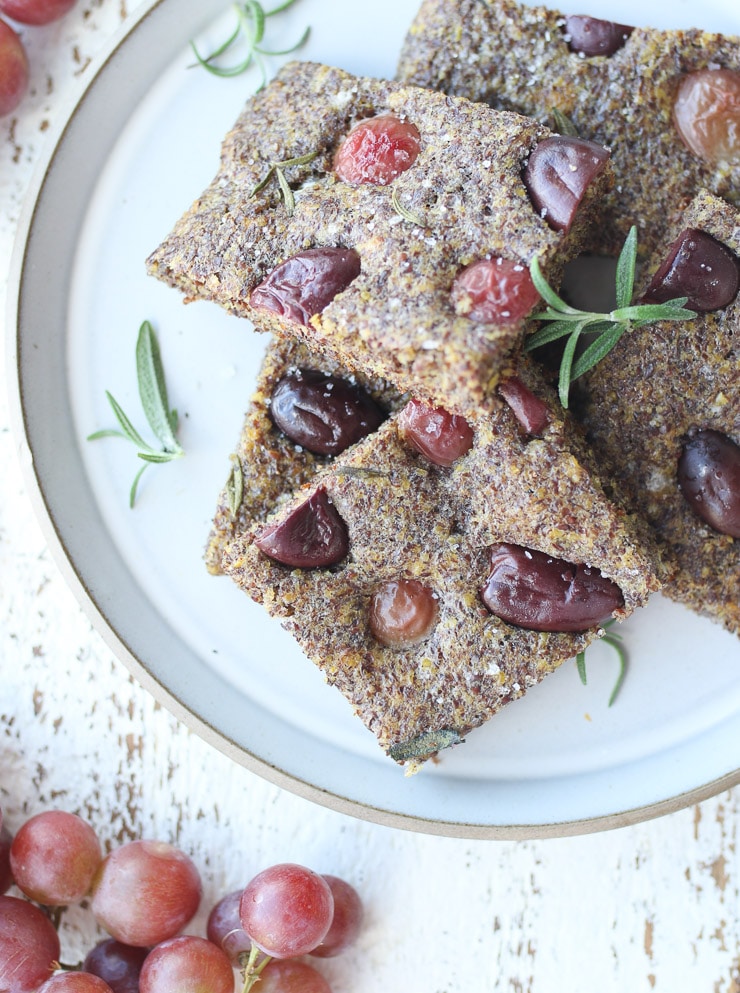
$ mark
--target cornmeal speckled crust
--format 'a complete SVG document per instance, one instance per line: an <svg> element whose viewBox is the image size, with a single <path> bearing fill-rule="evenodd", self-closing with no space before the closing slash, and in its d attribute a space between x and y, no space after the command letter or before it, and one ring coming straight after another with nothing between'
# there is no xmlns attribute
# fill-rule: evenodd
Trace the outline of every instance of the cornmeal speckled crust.
<svg viewBox="0 0 740 993"><path fill-rule="evenodd" d="M275 522L322 486L349 527L350 553L337 567L307 570L286 568L263 555L245 534L228 543L222 566L239 586L281 620L330 682L339 688L391 757L414 766L447 745L453 744L598 636L598 629L576 634L532 632L503 622L485 608L478 593L489 572L487 549L494 542L509 541L598 568L621 587L626 602L621 617L643 603L659 585L659 562L641 538L639 525L606 498L597 478L592 477L581 437L529 363L523 363L518 374L534 393L547 399L551 422L538 438L528 438L507 406L498 400L491 415L476 420L474 448L448 469L435 466L406 446L393 415L377 432L343 454L268 520ZM387 649L372 637L367 621L368 603L379 582L414 577L433 589L439 598L439 620L427 641L407 649Z"/></svg>
<svg viewBox="0 0 740 993"><path fill-rule="evenodd" d="M669 596L724 624L729 630L740 634L740 541L714 531L695 515L678 488L676 468L687 432L693 428L712 428L740 443L740 297L724 310L701 315L688 324L655 324L627 335L587 379L583 413L594 450L611 464L621 485L632 495L632 507L644 515L680 568L664 589ZM673 223L663 248L652 261L651 271L655 271L674 238L687 227L706 231L740 255L740 214L731 206L703 191Z"/></svg>
<svg viewBox="0 0 740 993"><path fill-rule="evenodd" d="M269 342L237 447L232 457L232 468L225 486L220 495L205 555L207 567L214 574L220 573L224 546L237 535L247 536L277 505L310 479L318 470L332 461L331 457L312 454L289 440L274 424L268 412L274 388L283 375L297 369L310 369L358 381L388 414L403 403L401 396L384 381L353 377L335 363L316 355L300 342L276 339ZM237 487L241 493L241 500L236 499Z"/></svg>
<svg viewBox="0 0 740 993"><path fill-rule="evenodd" d="M522 334L523 321L507 325L477 324L455 313L449 297L453 279L463 266L490 253L526 263L539 252L545 273L556 283L563 264L578 251L591 213L611 179L609 166L592 185L567 236L552 231L533 208L521 179L522 163L548 130L518 115L501 113L414 87L355 77L334 68L293 62L264 90L250 101L223 144L221 169L215 179L148 261L150 272L183 291L188 299L208 298L278 335L303 338L311 347L363 375L376 376L458 412L478 408ZM249 306L249 294L282 260L317 245L355 248L361 256L362 273L307 326ZM363 185L356 189L338 180L331 170L334 150L357 120L383 112L407 117L421 132L421 151L414 165L387 186ZM273 163L319 151L312 163L288 168L285 173L295 193L295 211L290 218L275 179L259 195L250 195ZM423 222L423 227L402 217L391 202L394 193L400 204Z"/></svg>
<svg viewBox="0 0 740 993"><path fill-rule="evenodd" d="M730 199L740 196L740 165L717 167L702 162L684 145L672 121L673 101L681 74L709 66L740 70L740 39L698 31L664 31L636 28L621 49L611 56L584 57L570 51L563 30L564 14L546 7L521 5L511 0L424 0L408 35L399 62L398 79L515 111L553 125L552 108L557 108L572 120L579 135L609 145L617 183L607 199L603 222L595 231L594 249L616 255L632 223L639 228L641 244L648 254L658 243L666 221L678 203L705 188Z"/></svg>

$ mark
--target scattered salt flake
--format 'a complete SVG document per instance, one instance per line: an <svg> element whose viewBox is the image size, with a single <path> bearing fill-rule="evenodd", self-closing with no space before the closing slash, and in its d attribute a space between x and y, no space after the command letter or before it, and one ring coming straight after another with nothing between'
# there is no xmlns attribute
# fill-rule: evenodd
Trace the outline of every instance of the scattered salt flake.
<svg viewBox="0 0 740 993"><path fill-rule="evenodd" d="M341 90L334 96L334 106L341 109L352 101L354 94L354 89L344 89L346 90Z"/></svg>

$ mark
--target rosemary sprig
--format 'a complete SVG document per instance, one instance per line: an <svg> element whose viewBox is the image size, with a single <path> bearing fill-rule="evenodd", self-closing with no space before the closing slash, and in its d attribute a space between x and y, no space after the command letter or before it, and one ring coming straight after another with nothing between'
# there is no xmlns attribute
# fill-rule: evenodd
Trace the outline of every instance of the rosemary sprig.
<svg viewBox="0 0 740 993"><path fill-rule="evenodd" d="M272 50L262 47L267 19L290 8L297 0L289 0L270 10L266 11L258 0L245 0L233 5L237 15L237 21L234 31L217 49L207 56L202 56L192 40L191 47L197 61L192 66L199 65L215 76L227 78L242 74L254 64L260 70L261 80L258 90L262 89L267 81L267 73L263 56L271 57L292 54L305 44L310 34L310 27L307 27L297 42L289 48L280 50ZM236 44L242 36L247 52L242 60L227 66L218 65L218 60Z"/></svg>
<svg viewBox="0 0 740 993"><path fill-rule="evenodd" d="M621 634L607 633L602 636L601 641L613 648L617 656L619 665L618 675L608 701L608 707L612 706L617 698L624 682L627 672L628 663L627 654L622 642ZM577 653L576 662L578 674L583 685L587 685L586 662L586 650ZM615 623L612 619L603 626L608 629Z"/></svg>
<svg viewBox="0 0 740 993"><path fill-rule="evenodd" d="M122 438L131 442L140 450L136 454L144 463L135 476L129 494L129 506L133 508L140 479L146 468L151 464L169 462L185 454L176 437L178 422L177 411L169 408L166 386L158 342L152 326L145 320L140 327L136 348L136 359L138 388L143 410L151 429L162 445L159 450L145 441L110 392L105 392L120 428L99 430L89 435L87 440L91 441L109 437Z"/></svg>
<svg viewBox="0 0 740 993"><path fill-rule="evenodd" d="M547 324L528 338L524 349L531 351L560 338L567 337L560 367L558 389L561 403L564 408L568 407L570 385L600 362L611 350L625 333L650 323L661 321L683 321L692 319L697 315L691 310L685 309L686 297L674 299L660 304L645 304L631 305L637 256L637 230L632 226L619 256L616 273L616 308L607 313L586 312L570 306L549 286L541 271L537 256L531 261L530 270L533 283L546 305L546 309L531 318ZM575 356L579 340L584 332L595 335L580 355Z"/></svg>
<svg viewBox="0 0 740 993"><path fill-rule="evenodd" d="M289 217L292 217L295 207L295 198L292 190L285 176L284 170L290 167L308 164L319 156L319 150L285 160L271 163L267 172L262 180L251 191L250 197L255 197L269 184L273 177L277 179L281 195Z"/></svg>

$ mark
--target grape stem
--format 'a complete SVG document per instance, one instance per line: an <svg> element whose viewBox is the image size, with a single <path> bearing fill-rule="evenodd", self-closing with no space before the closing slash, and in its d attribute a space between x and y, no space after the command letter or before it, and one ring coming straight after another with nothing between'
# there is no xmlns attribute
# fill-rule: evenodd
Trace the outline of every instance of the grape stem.
<svg viewBox="0 0 740 993"><path fill-rule="evenodd" d="M244 985L241 993L248 993L259 980L262 972L266 966L271 960L273 956L265 955L256 945L252 945L244 972ZM262 960L257 962L260 954L264 954Z"/></svg>

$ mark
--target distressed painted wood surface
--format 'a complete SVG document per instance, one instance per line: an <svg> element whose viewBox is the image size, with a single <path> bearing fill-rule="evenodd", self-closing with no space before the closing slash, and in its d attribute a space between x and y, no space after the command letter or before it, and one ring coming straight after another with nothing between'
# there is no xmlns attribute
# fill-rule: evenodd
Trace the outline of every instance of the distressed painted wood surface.
<svg viewBox="0 0 740 993"><path fill-rule="evenodd" d="M382 990L416 993L593 993L695 993L740 993L740 789L714 798L694 808L648 823L588 837L532 842L473 842L421 836L367 824L310 804L259 780L190 733L136 684L90 626L52 563L24 491L8 426L7 399L0 397L0 803L12 830L31 814L55 805L87 816L107 846L136 837L155 837L175 842L191 853L204 874L204 907L190 930L202 930L209 905L270 862L292 860L347 877L363 893L368 920L358 946L341 957L319 963L336 993L377 993ZM20 205L51 120L97 50L126 17L125 0L87 0L56 26L23 31L32 64L32 91L17 115L0 121L0 273L4 279ZM62 927L64 961L79 961L99 936L86 909L68 911Z"/></svg>

